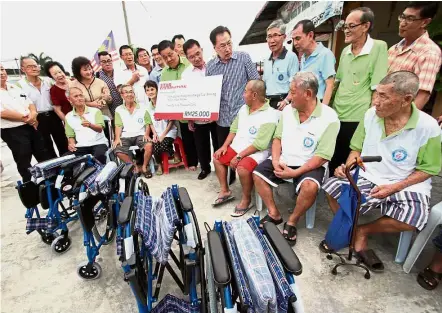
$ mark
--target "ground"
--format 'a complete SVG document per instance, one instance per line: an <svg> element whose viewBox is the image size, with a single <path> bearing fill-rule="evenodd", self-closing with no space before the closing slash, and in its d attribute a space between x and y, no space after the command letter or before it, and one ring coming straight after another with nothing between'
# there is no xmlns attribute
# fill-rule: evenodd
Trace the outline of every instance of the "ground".
<svg viewBox="0 0 442 313"><path fill-rule="evenodd" d="M41 242L37 234L25 235L24 209L12 185L19 178L9 150L5 145L1 147L1 159L5 168L3 175L1 197L1 312L8 313L30 312L34 313L77 312L94 313L125 312L137 312L136 304L129 287L123 280L123 275L116 254L115 244L103 248L98 260L103 270L101 278L94 281L83 281L76 274L77 265L86 259L82 238L82 230L79 222L74 222L69 228L73 244L71 249L62 255L55 255L48 246ZM442 304L442 288L431 292L425 290L416 283L416 273L426 265L432 253L432 247L429 242L410 275L404 272L401 265L394 263L394 257L397 245L398 235L381 235L371 237L369 242L383 261L387 270L381 274L373 274L371 280L366 280L359 269L340 268L338 276L334 276L329 272L336 261L329 261L318 249L318 243L322 240L332 216L322 198L318 202L315 229L306 230L303 219L299 225L298 240L295 251L303 264L303 272L296 280L300 287L305 306L305 312L342 313L379 313L383 312L396 313L432 313L441 312ZM152 178L149 187L152 194L158 195L168 186L175 183L187 188L195 208L202 233L205 237L204 222L213 223L216 218L229 219L236 201L215 209L210 205L217 196L218 184L214 172L204 182L196 179L197 173L183 170L172 170L171 174ZM436 176L434 180L432 204L442 200L442 178ZM169 278L164 281L162 295L171 291L176 293L176 288ZM237 181L233 187L234 195L239 199L240 185ZM287 214L286 205L279 204L280 209ZM374 218L369 215L362 220Z"/></svg>

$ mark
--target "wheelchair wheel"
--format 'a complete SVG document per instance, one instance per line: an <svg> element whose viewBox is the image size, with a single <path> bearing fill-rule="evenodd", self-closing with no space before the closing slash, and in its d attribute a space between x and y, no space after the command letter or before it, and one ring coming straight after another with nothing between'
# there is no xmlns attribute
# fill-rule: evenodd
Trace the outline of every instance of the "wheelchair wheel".
<svg viewBox="0 0 442 313"><path fill-rule="evenodd" d="M55 253L60 254L62 254L69 250L71 246L71 238L68 236L60 235L54 239L51 245L51 247Z"/></svg>
<svg viewBox="0 0 442 313"><path fill-rule="evenodd" d="M80 263L77 267L77 275L84 280L93 280L98 279L101 275L102 271L101 267L98 263L94 262L88 266L89 262L86 262L88 261Z"/></svg>
<svg viewBox="0 0 442 313"><path fill-rule="evenodd" d="M208 313L212 313L223 312L222 306L220 301L218 301L217 292L215 284L213 277L213 271L210 252L208 245L208 241L206 239L204 243L205 251L205 255L206 277L207 286L208 308Z"/></svg>
<svg viewBox="0 0 442 313"><path fill-rule="evenodd" d="M60 235L56 232L52 233L41 233L41 238L42 242L43 242L48 245L51 245L55 238L56 238Z"/></svg>
<svg viewBox="0 0 442 313"><path fill-rule="evenodd" d="M116 235L116 229L114 225L115 220L114 216L113 209L110 204L108 205L100 201L97 205L102 207L94 208L94 211L97 210L97 215L95 220L95 224L92 229L93 234L96 241L101 241L103 237L104 239L103 245L107 245L111 243L114 239Z"/></svg>

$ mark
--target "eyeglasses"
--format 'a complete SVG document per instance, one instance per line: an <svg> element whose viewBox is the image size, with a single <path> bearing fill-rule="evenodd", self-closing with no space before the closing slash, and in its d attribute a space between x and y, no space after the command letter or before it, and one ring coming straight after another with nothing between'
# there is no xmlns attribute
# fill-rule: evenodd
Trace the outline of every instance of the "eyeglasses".
<svg viewBox="0 0 442 313"><path fill-rule="evenodd" d="M275 38L275 39L285 35L281 34L269 34L271 35L267 35L266 38L267 40L271 40L271 39Z"/></svg>
<svg viewBox="0 0 442 313"><path fill-rule="evenodd" d="M418 20L422 20L424 18L417 18L413 16L407 16L403 14L400 14L398 17L398 21L401 22L405 21L407 23L411 23Z"/></svg>
<svg viewBox="0 0 442 313"><path fill-rule="evenodd" d="M365 22L358 24L354 24L348 25L344 24L341 29L343 31L349 30L351 31L353 30L358 26L365 24L367 22Z"/></svg>
<svg viewBox="0 0 442 313"><path fill-rule="evenodd" d="M108 60L101 60L100 63L103 64L112 64L112 59Z"/></svg>
<svg viewBox="0 0 442 313"><path fill-rule="evenodd" d="M232 46L232 42L231 41L227 41L229 42L221 44L219 46L220 49L227 49L225 48L230 47Z"/></svg>

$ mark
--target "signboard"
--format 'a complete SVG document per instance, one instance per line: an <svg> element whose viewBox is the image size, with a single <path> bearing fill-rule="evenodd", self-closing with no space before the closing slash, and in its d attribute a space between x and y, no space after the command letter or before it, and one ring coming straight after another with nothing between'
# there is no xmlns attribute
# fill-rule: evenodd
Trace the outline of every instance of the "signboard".
<svg viewBox="0 0 442 313"><path fill-rule="evenodd" d="M209 120L214 121L218 120L219 114L219 110L222 82L223 75L216 75L218 76L198 77L190 79L160 82L156 108L154 117L157 119L178 120Z"/></svg>

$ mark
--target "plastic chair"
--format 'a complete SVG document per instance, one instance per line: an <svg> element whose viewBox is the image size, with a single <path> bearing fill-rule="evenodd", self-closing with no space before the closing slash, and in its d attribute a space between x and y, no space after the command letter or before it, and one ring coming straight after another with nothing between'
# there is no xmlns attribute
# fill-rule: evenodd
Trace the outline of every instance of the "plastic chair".
<svg viewBox="0 0 442 313"><path fill-rule="evenodd" d="M426 244L431 237L433 233L437 226L442 224L442 201L431 208L430 213L427 224L423 230L419 234L416 238L403 266L403 270L407 273L409 273L414 265Z"/></svg>
<svg viewBox="0 0 442 313"><path fill-rule="evenodd" d="M305 215L306 221L306 228L309 229L313 229L315 224L315 220L316 206L317 199L316 199L312 206L308 209ZM256 190L255 191L255 204L256 208L260 213L263 209L263 202L260 196ZM291 193L289 196L291 200L295 197ZM293 211L290 207L289 212ZM288 185L289 184L285 184L281 186ZM291 184L289 186L292 188ZM279 195L281 195L280 192Z"/></svg>
<svg viewBox="0 0 442 313"><path fill-rule="evenodd" d="M169 155L167 152L163 152L161 155L163 171L164 174L169 174L169 170L172 168L176 168L182 166L184 166L186 170L188 169L188 165L187 160L184 149L184 146L181 138L177 136L173 143L175 151L179 153L181 160L181 162L172 164L169 163Z"/></svg>

